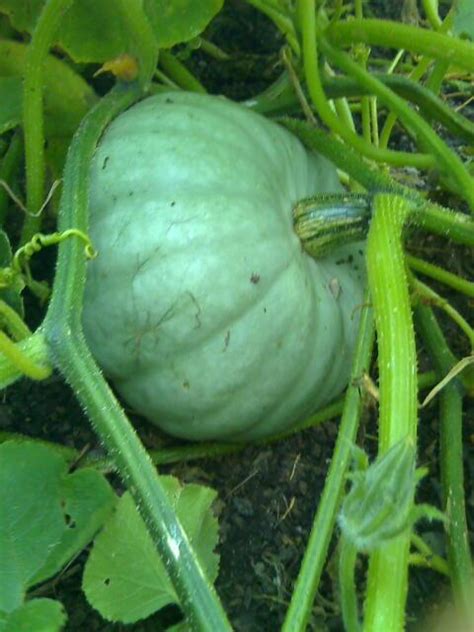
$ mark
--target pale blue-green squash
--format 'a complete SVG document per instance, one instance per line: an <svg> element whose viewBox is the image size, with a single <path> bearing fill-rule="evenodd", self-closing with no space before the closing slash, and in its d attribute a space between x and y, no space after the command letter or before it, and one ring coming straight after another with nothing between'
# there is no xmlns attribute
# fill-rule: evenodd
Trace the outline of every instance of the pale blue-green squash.
<svg viewBox="0 0 474 632"><path fill-rule="evenodd" d="M96 152L91 169L90 204L90 236L99 256L89 262L83 321L86 338L97 361L129 407L172 435L192 439L251 440L283 431L333 399L347 385L364 287L364 259L360 244L346 246L318 263L306 255L293 229L292 208L296 201L319 192L333 192L341 189L334 166L321 157L308 153L297 139L280 126L224 98L179 92L149 97L119 116L108 128Z"/></svg>

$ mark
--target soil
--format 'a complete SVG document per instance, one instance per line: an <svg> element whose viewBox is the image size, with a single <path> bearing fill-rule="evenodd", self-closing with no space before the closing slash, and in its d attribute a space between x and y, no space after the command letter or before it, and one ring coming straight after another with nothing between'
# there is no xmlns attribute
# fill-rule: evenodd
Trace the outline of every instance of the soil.
<svg viewBox="0 0 474 632"><path fill-rule="evenodd" d="M194 461L160 468L162 473L172 473L185 482L201 482L218 489L219 498L215 507L220 523L220 572L216 586L236 631L259 632L279 629L289 602L330 460L338 428L337 419L323 425L268 447L249 447L242 452L219 459ZM230 61L212 61L200 51L193 54L190 67L213 92L220 92L238 100L259 93L279 74L278 62L281 39L268 20L243 2L230 2L210 27L206 36L233 56ZM0 410L0 430L20 433L99 453L102 449L70 390L57 375L38 385L24 380L7 389ZM87 604L80 588L84 554L58 578L44 587L43 595L61 600L68 613L67 632L157 631L180 618L175 608L140 623L129 626L107 623ZM438 423L436 406L431 406L421 413L419 462L429 467L429 474L420 485L419 501L440 505L438 462ZM414 569L411 576L408 610L409 629L415 630L427 612L448 597L449 587L441 576L431 571ZM335 555L337 545L333 542L308 629L319 632L343 630L338 602ZM419 255L430 253L430 260L440 260L446 268L469 277L474 268L472 254L443 240L424 236L412 241ZM466 497L469 511L471 544L474 519L474 461L471 457L474 432L473 405L466 413L465 437L466 453ZM376 429L374 409L368 408L361 429L361 442L371 454L376 450ZM422 522L418 529L438 553L443 553L442 529L438 525ZM137 419L137 428L146 447L154 447L161 438L153 427ZM449 320L442 319L453 348L461 357L469 352ZM461 312L467 315L470 305L457 296L449 297L443 287L443 294L457 302Z"/></svg>

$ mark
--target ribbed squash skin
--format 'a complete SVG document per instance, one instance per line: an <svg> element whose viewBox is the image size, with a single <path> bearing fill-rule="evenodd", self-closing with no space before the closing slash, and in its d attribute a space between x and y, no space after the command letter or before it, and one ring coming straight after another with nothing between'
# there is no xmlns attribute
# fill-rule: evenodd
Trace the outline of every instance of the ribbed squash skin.
<svg viewBox="0 0 474 632"><path fill-rule="evenodd" d="M317 264L304 252L292 226L291 208L296 201L318 192L334 192L340 188L334 167L322 158L309 154L295 137L274 123L223 98L178 92L149 97L112 122L98 147L91 169L90 208L90 236L99 256L89 263L83 320L86 337L94 355L129 406L172 435L193 439L249 440L282 431L334 398L347 383L364 283L364 265L360 245L347 247Z"/></svg>

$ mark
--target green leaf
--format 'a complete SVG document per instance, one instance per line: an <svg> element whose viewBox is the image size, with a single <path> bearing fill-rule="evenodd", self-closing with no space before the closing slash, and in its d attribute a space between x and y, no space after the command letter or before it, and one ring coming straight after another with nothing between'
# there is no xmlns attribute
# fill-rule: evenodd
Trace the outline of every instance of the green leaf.
<svg viewBox="0 0 474 632"><path fill-rule="evenodd" d="M22 114L22 77L0 77L0 134L14 128L21 122Z"/></svg>
<svg viewBox="0 0 474 632"><path fill-rule="evenodd" d="M455 14L453 26L453 30L456 35L465 36L474 41L474 6L472 0L458 0L458 1L455 7Z"/></svg>
<svg viewBox="0 0 474 632"><path fill-rule="evenodd" d="M26 589L40 578L44 579L59 571L62 566L80 551L93 535L110 509L114 496L105 481L99 481L99 474L82 471L69 475L65 459L52 449L32 442L7 441L0 446L0 559L3 567L0 576L0 609L10 613L22 605Z"/></svg>
<svg viewBox="0 0 474 632"><path fill-rule="evenodd" d="M63 607L61 603L54 600L42 598L43 599L35 599L26 603L16 610L8 615L6 619L0 623L0 632L59 632L63 627L67 618Z"/></svg>
<svg viewBox="0 0 474 632"><path fill-rule="evenodd" d="M212 19L221 9L223 5L223 0L187 0L144 0L144 8L151 22L160 48L169 48L176 44L189 41L201 33Z"/></svg>
<svg viewBox="0 0 474 632"><path fill-rule="evenodd" d="M0 577L0 608L8 612L16 609L22 604L27 583L34 574L46 561L50 548L59 542L63 528L63 516L59 501L59 480L64 471L64 463L62 459L36 446L7 442L0 446L0 558L2 562L2 573Z"/></svg>
<svg viewBox="0 0 474 632"><path fill-rule="evenodd" d="M91 469L82 469L63 478L60 485L61 503L66 521L66 527L59 543L51 552L47 559L46 563L30 581L30 585L43 581L54 575L81 551L93 538L96 533L110 515L117 502L117 497L105 478L98 471Z"/></svg>
<svg viewBox="0 0 474 632"><path fill-rule="evenodd" d="M74 3L64 16L60 25L56 42L75 62L104 62L126 53L133 53L135 46L134 39L126 20L115 0L83 0ZM144 9L152 25L159 47L166 48L193 38L201 33L210 21L222 7L224 0L145 0ZM0 11L9 15L12 23L17 30L31 32L46 0L0 0Z"/></svg>
<svg viewBox="0 0 474 632"><path fill-rule="evenodd" d="M412 524L411 520L415 490L418 480L415 468L415 447L407 438L395 444L366 469L352 472L352 487L343 502L339 518L339 525L344 535L361 551L372 551L402 532Z"/></svg>
<svg viewBox="0 0 474 632"><path fill-rule="evenodd" d="M130 495L126 493L121 498L114 514L97 537L85 568L83 580L83 589L90 604L100 612L103 617L109 620L130 623L146 617L170 603L179 602L160 558ZM202 565L210 581L214 581L218 571L218 557L213 551L218 539L218 523L209 508L216 497L216 492L209 488L196 485L182 486L174 477L160 477L179 519L199 557Z"/></svg>
<svg viewBox="0 0 474 632"><path fill-rule="evenodd" d="M133 48L133 43L125 21L115 5L115 0L83 0L75 3L64 17L59 29L58 44L77 62L104 62L125 53L129 53Z"/></svg>
<svg viewBox="0 0 474 632"><path fill-rule="evenodd" d="M71 56L75 62L103 62L128 51L131 44L127 26L115 5L115 0L82 0L73 4L63 17L58 32L56 43ZM5 12L9 16L14 27L21 31L25 31L31 34L46 0L0 0L0 11Z"/></svg>

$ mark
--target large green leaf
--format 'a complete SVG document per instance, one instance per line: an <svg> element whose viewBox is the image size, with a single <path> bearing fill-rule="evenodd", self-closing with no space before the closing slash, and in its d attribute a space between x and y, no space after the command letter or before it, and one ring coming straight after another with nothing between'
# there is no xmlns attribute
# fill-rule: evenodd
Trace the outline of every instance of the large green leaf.
<svg viewBox="0 0 474 632"><path fill-rule="evenodd" d="M85 114L97 98L93 90L81 76L76 73L65 63L50 55L46 60L44 67L44 88L45 122L47 136L71 136L74 132ZM27 46L18 42L0 39L0 77L15 77L16 82L24 74Z"/></svg>
<svg viewBox="0 0 474 632"><path fill-rule="evenodd" d="M35 599L26 603L15 611L10 613L5 620L0 622L0 632L59 632L63 627L66 621L66 615L60 602L50 599Z"/></svg>
<svg viewBox="0 0 474 632"><path fill-rule="evenodd" d="M63 478L60 485L61 503L66 521L66 527L63 531L62 536L56 547L50 553L45 564L40 570L30 581L31 585L47 579L55 574L80 552L92 539L98 530L109 516L116 504L117 497L104 477L94 469L82 469Z"/></svg>
<svg viewBox="0 0 474 632"><path fill-rule="evenodd" d="M115 502L115 496L104 479L96 472L81 471L69 475L66 462L62 456L46 446L29 441L9 441L0 445L0 558L1 562L0 585L0 610L9 613L19 608L22 604L26 590L30 585L59 571L64 564L77 554L94 535Z"/></svg>
<svg viewBox="0 0 474 632"><path fill-rule="evenodd" d="M201 34L212 18L221 10L224 0L144 0L145 11L151 22L160 48L169 48L178 43L186 42Z"/></svg>
<svg viewBox="0 0 474 632"><path fill-rule="evenodd" d="M134 50L133 36L127 27L126 18L120 11L116 0L82 0L74 3L64 16L59 28L56 43L77 62L103 62ZM144 0L144 9L151 22L159 47L166 48L193 38L201 32L218 11L222 8L223 0ZM0 0L0 11L9 15L12 23L17 30L31 32L46 0Z"/></svg>
<svg viewBox="0 0 474 632"><path fill-rule="evenodd" d="M8 442L0 445L0 558L2 562L2 572L0 576L0 608L7 612L15 610L22 604L27 583L34 574L46 561L50 548L55 546L59 541L64 527L64 522L59 500L59 480L64 471L65 463L56 455L47 455L36 446L24 445Z"/></svg>
<svg viewBox="0 0 474 632"><path fill-rule="evenodd" d="M87 599L107 620L131 623L148 616L168 604L179 602L160 558L130 495L126 493L121 498L114 514L97 537L85 568L83 586ZM216 496L215 490L196 485L181 486L177 480L171 477L161 477L162 483L193 546L210 581L216 579L218 568L218 558L214 551L218 537L218 522L209 509ZM179 541L174 544L179 550Z"/></svg>

